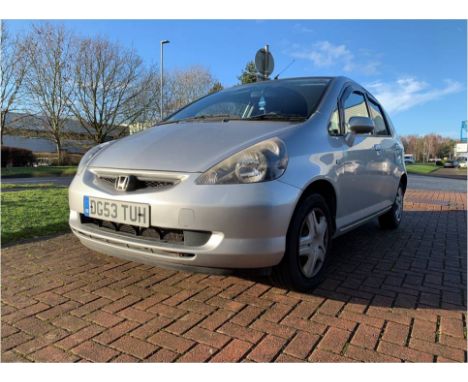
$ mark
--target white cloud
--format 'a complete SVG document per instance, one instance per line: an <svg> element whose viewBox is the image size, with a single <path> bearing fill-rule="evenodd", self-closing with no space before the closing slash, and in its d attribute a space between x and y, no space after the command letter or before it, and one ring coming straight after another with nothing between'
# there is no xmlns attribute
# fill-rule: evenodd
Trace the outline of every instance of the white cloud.
<svg viewBox="0 0 468 382"><path fill-rule="evenodd" d="M314 33L315 31L314 29L307 26L301 23L295 23L293 27L294 31L300 33Z"/></svg>
<svg viewBox="0 0 468 382"><path fill-rule="evenodd" d="M378 73L378 69L380 62L376 60L367 60L362 57L357 64L355 56L345 44L334 44L328 41L318 41L310 48L302 48L295 43L292 47L292 52L289 53L294 58L310 60L316 68L338 68L346 73L355 72L361 73L367 75L373 75Z"/></svg>
<svg viewBox="0 0 468 382"><path fill-rule="evenodd" d="M292 52L292 56L296 58L306 59L311 61L318 67L325 67L332 66L338 60L345 62L345 66L349 64L352 59L352 55L345 45L334 45L327 41L322 41L315 44L312 49L304 49L301 51Z"/></svg>
<svg viewBox="0 0 468 382"><path fill-rule="evenodd" d="M375 75L379 73L379 70L380 62L376 61L370 61L360 66L360 69L359 69L363 74L368 75Z"/></svg>
<svg viewBox="0 0 468 382"><path fill-rule="evenodd" d="M464 88L460 83L449 79L445 81L444 87L434 88L424 81L419 81L413 77L403 77L393 82L386 82L378 81L367 85L368 90L379 100L388 112L395 113L407 110L416 106L424 104L431 101L439 99L447 95L462 91Z"/></svg>

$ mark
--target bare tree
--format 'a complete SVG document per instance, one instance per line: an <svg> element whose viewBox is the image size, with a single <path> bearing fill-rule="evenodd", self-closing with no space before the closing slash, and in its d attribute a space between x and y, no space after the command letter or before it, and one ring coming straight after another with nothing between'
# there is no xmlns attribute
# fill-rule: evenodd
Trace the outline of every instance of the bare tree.
<svg viewBox="0 0 468 382"><path fill-rule="evenodd" d="M125 108L125 112L128 116L131 123L141 124L142 126L147 127L151 126L157 123L161 116L160 109L160 77L158 67L152 67L141 71L136 88L139 89L135 97L132 97L128 102Z"/></svg>
<svg viewBox="0 0 468 382"><path fill-rule="evenodd" d="M149 93L154 82L152 73L145 72L141 59L132 51L101 38L96 39L85 39L80 42L74 70L75 82L73 97L71 104L74 114L91 139L96 143L102 143L110 137L126 133L122 126L136 122L147 110L154 97Z"/></svg>
<svg viewBox="0 0 468 382"><path fill-rule="evenodd" d="M28 102L28 107L32 114L37 116L42 122L47 137L55 143L57 152L57 161L61 165L66 120L70 117L69 101L73 85L72 76L73 45L74 37L62 26L55 26L47 23L32 26L32 31L24 41L23 48L27 57L28 68L25 78L25 85L29 97Z"/></svg>
<svg viewBox="0 0 468 382"><path fill-rule="evenodd" d="M428 134L423 136L411 135L401 137L401 140L404 146L405 153L414 155L416 161L421 162L426 162L430 159L450 157L455 143L455 140L435 134Z"/></svg>
<svg viewBox="0 0 468 382"><path fill-rule="evenodd" d="M201 66L194 66L184 71L174 71L169 76L169 80L167 83L169 94L167 98L169 100L167 108L172 111L174 111L199 98L209 93L215 83L215 81L209 70Z"/></svg>
<svg viewBox="0 0 468 382"><path fill-rule="evenodd" d="M7 114L17 110L18 105L17 101L22 87L27 65L26 64L24 51L17 38L11 39L7 30L5 21L1 22L1 34L0 38L1 50L0 83L1 120L0 121L0 141L3 145L3 138Z"/></svg>
<svg viewBox="0 0 468 382"><path fill-rule="evenodd" d="M440 140L441 137L435 134L428 134L423 137L423 141L424 155L423 161L427 162L431 158L435 158L437 153Z"/></svg>

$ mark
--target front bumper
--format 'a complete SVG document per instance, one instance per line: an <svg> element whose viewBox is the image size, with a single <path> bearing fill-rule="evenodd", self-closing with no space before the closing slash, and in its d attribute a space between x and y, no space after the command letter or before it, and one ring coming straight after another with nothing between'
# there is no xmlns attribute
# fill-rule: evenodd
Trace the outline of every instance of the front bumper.
<svg viewBox="0 0 468 382"><path fill-rule="evenodd" d="M69 189L70 217L69 223L73 232L85 246L105 254L155 265L204 267L215 268L261 268L273 266L280 262L284 253L287 229L301 190L278 181L246 185L196 185L195 180L200 174L174 174L183 179L172 188L149 192L142 190L123 193L101 187L95 180L94 174L87 170L75 177ZM183 243L171 243L154 241L140 236L130 237L126 235L104 231L82 224L83 200L84 195L131 202L146 203L150 205L151 226L162 227L167 229L203 231L212 233L207 241L201 245L187 245Z"/></svg>

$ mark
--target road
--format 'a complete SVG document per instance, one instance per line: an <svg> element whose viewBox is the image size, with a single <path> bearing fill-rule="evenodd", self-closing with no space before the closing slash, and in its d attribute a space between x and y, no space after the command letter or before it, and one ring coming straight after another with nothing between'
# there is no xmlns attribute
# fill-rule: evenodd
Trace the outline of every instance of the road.
<svg viewBox="0 0 468 382"><path fill-rule="evenodd" d="M19 178L7 178L1 179L1 183L8 184L30 184L51 183L55 183L62 186L69 186L74 176L64 176L62 177L41 177Z"/></svg>
<svg viewBox="0 0 468 382"><path fill-rule="evenodd" d="M453 179L437 177L416 175L408 174L408 188L415 189L437 191L457 192L461 192L466 193L467 189L467 180L459 179Z"/></svg>
<svg viewBox="0 0 468 382"><path fill-rule="evenodd" d="M441 168L429 174L432 176L444 177L448 178L457 179L462 179L466 180L467 178L467 171L465 167L465 169L459 168Z"/></svg>

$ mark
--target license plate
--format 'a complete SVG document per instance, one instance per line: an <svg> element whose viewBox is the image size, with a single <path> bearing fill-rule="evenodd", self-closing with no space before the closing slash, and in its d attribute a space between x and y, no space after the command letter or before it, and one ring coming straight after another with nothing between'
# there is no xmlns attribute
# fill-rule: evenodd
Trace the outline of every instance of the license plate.
<svg viewBox="0 0 468 382"><path fill-rule="evenodd" d="M125 224L144 227L149 227L150 223L150 206L147 204L128 202L124 202L99 198L84 196L84 215L88 217L96 218L117 223Z"/></svg>

